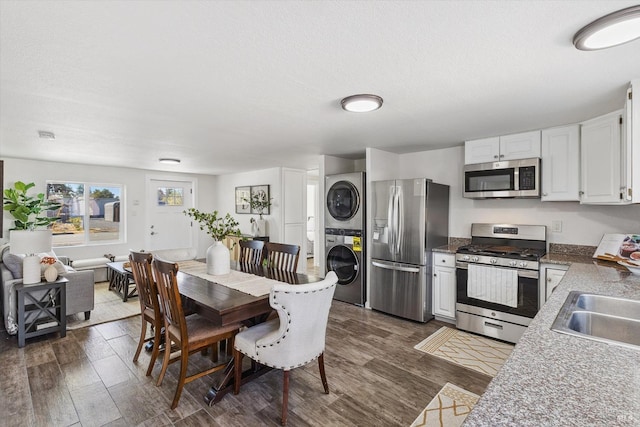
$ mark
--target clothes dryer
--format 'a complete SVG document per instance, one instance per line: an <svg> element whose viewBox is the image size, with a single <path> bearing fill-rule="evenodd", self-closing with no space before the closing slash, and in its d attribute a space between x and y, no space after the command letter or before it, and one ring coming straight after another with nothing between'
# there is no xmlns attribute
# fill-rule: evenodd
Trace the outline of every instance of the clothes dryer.
<svg viewBox="0 0 640 427"><path fill-rule="evenodd" d="M365 222L365 176L364 172L358 172L325 176L325 228L336 228L352 230L363 230Z"/></svg>
<svg viewBox="0 0 640 427"><path fill-rule="evenodd" d="M335 291L334 299L362 306L364 304L365 292L365 262L364 246L365 240L362 230L357 230L328 228L325 229L326 251L326 267L327 271L334 271L338 278L338 284Z"/></svg>

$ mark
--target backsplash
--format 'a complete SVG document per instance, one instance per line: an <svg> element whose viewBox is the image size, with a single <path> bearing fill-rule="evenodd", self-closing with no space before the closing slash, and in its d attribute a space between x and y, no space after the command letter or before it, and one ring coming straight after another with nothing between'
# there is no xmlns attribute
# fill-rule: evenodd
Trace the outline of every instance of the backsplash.
<svg viewBox="0 0 640 427"><path fill-rule="evenodd" d="M471 239L469 238L450 237L449 240L449 245L454 246L461 246L468 245L471 243Z"/></svg>
<svg viewBox="0 0 640 427"><path fill-rule="evenodd" d="M596 250L597 246L573 245L569 244L565 244L549 243L549 253L563 254L572 255L577 255L592 256Z"/></svg>

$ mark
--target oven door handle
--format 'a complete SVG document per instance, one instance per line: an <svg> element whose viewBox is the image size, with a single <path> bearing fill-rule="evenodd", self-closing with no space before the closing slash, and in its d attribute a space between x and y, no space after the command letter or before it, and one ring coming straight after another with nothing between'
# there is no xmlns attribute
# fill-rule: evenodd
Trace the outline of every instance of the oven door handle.
<svg viewBox="0 0 640 427"><path fill-rule="evenodd" d="M539 278L539 274L538 270L519 270L521 269L517 270L518 277L537 279ZM468 269L468 265L469 264L456 262L456 268L459 269L467 270ZM502 268L500 267L494 267L497 268Z"/></svg>

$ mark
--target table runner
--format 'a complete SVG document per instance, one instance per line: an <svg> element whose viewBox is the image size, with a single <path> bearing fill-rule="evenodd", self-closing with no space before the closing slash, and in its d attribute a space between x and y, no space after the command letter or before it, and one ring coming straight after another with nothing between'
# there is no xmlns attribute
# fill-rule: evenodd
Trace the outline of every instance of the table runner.
<svg viewBox="0 0 640 427"><path fill-rule="evenodd" d="M188 261L182 261L178 262L179 270L186 274L202 278L219 284L232 289L258 297L269 294L273 285L281 282L271 279L235 270L231 270L229 274L223 275L211 275L206 273L206 263L190 260Z"/></svg>

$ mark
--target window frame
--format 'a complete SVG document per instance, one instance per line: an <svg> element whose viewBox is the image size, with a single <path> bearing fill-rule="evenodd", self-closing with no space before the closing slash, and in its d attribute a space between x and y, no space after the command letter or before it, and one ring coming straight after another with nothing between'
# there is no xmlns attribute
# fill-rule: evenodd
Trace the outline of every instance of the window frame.
<svg viewBox="0 0 640 427"><path fill-rule="evenodd" d="M49 196L49 185L65 185L74 184L83 186L83 195L84 201L83 212L83 238L81 243L75 244L61 244L55 241L57 234L53 233L53 248L71 248L107 245L122 244L126 243L126 234L127 223L126 206L125 202L126 198L126 185L121 183L109 183L92 181L72 180L46 180L45 197L47 200ZM95 187L102 188L118 188L121 192L118 200L120 210L118 235L118 239L92 241L90 228L91 220L91 205L90 190Z"/></svg>

